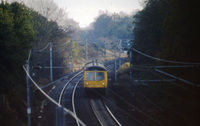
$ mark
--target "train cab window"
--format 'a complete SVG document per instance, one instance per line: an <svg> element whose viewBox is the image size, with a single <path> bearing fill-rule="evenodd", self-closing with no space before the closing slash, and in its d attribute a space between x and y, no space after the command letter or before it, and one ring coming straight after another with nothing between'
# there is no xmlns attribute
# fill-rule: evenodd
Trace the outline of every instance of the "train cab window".
<svg viewBox="0 0 200 126"><path fill-rule="evenodd" d="M104 73L102 72L96 72L96 80L104 80Z"/></svg>
<svg viewBox="0 0 200 126"><path fill-rule="evenodd" d="M95 80L95 72L87 72L86 76L86 80Z"/></svg>

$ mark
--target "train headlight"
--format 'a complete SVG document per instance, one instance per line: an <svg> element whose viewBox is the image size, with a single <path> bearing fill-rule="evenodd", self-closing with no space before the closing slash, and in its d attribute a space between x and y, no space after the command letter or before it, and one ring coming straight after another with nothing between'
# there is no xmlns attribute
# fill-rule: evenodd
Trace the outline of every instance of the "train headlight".
<svg viewBox="0 0 200 126"><path fill-rule="evenodd" d="M105 84L103 83L102 83L103 85Z"/></svg>
<svg viewBox="0 0 200 126"><path fill-rule="evenodd" d="M85 84L88 85L88 83Z"/></svg>

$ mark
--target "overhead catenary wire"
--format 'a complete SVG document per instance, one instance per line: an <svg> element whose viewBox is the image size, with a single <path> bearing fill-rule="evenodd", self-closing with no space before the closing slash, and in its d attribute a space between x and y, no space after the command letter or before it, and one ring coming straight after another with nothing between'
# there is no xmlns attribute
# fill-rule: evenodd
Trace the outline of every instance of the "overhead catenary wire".
<svg viewBox="0 0 200 126"><path fill-rule="evenodd" d="M200 63L184 62L174 61L170 60L162 59L148 55L142 52L137 50L138 49L132 48L132 50L142 55L152 59L164 62L172 63L177 64L185 64L196 65L200 65Z"/></svg>
<svg viewBox="0 0 200 126"><path fill-rule="evenodd" d="M34 52L42 52L43 51L48 47L50 43L47 43L47 44L44 48L37 51Z"/></svg>
<svg viewBox="0 0 200 126"><path fill-rule="evenodd" d="M60 54L59 53L66 50L68 45L65 45L65 46L59 49L52 51L53 52L59 52L55 54L52 56L56 57ZM39 63L43 63L48 61L50 59L46 59L42 61ZM40 51L35 51L38 52ZM47 47L48 47L48 46L47 45ZM42 52L42 51L41 50L41 52ZM49 52L49 51L48 50L48 52Z"/></svg>
<svg viewBox="0 0 200 126"><path fill-rule="evenodd" d="M69 48L70 47L66 47L71 45L64 45L64 46L60 48L53 51L54 52L62 52L62 50L65 50Z"/></svg>
<svg viewBox="0 0 200 126"><path fill-rule="evenodd" d="M57 102L44 92L32 78L28 72L27 71L24 65L23 68L30 79L38 90L48 99L57 106L60 107L62 107L62 105ZM81 125L86 126L73 112L63 107L64 111L68 113L74 118L79 121L79 122Z"/></svg>
<svg viewBox="0 0 200 126"><path fill-rule="evenodd" d="M52 45L52 47L63 47L62 48L59 49L61 50L62 49L64 48L65 50L66 47L66 46L65 45L69 46L66 44L70 43L67 41L67 42L61 45ZM34 52L43 52L50 44L49 42L44 48L39 50L35 50ZM59 50L55 50L58 51L59 51ZM63 48L64 45L65 47L64 46Z"/></svg>
<svg viewBox="0 0 200 126"><path fill-rule="evenodd" d="M66 43L58 45L54 44L52 46L58 47L62 46L60 47L64 46L70 42L71 41L67 41Z"/></svg>
<svg viewBox="0 0 200 126"><path fill-rule="evenodd" d="M66 51L66 49L69 47L62 47L61 49L53 51L51 52L58 52L52 56L54 57L57 57L61 52ZM48 61L50 59L46 59L42 61L39 63L43 63ZM63 58L64 60L65 61L69 59L70 59L70 57L68 58ZM76 47L78 46L71 48L73 49L78 48Z"/></svg>
<svg viewBox="0 0 200 126"><path fill-rule="evenodd" d="M66 43L65 43L63 46L63 47L53 51L54 52L63 52L61 50L65 51L67 49L71 47L66 47L71 45L70 44L71 43ZM76 47L72 47L72 49L78 48L79 47L78 43L77 45L74 46ZM70 45L66 45L68 44L69 44Z"/></svg>

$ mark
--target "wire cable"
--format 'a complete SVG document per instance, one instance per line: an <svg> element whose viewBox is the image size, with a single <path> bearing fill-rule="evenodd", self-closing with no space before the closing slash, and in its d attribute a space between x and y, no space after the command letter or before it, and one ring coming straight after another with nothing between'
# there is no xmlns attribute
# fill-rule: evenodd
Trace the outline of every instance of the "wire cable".
<svg viewBox="0 0 200 126"><path fill-rule="evenodd" d="M57 47L63 46L69 43L71 41L67 41L66 43L59 45L51 45Z"/></svg>
<svg viewBox="0 0 200 126"><path fill-rule="evenodd" d="M186 64L199 65L200 63L184 62L174 61L162 59L151 56L146 54L139 51L134 48L132 48L132 50L140 54L152 59L164 62L172 63L179 64Z"/></svg>
<svg viewBox="0 0 200 126"><path fill-rule="evenodd" d="M44 48L37 51L34 52L41 52L45 50L49 45L49 42Z"/></svg>

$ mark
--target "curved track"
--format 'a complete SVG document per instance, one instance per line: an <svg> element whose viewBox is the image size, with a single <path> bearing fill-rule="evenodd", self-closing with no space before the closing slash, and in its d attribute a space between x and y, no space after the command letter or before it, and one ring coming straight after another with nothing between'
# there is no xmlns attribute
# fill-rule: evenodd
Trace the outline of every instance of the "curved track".
<svg viewBox="0 0 200 126"><path fill-rule="evenodd" d="M161 98L164 97L171 99L176 99L182 102L188 102L179 96L175 96L164 90L159 90L154 87L152 87L151 83L138 83L138 85L134 83L134 87L132 91L126 90L123 89L124 85L123 84L115 85L112 84L113 82L109 84L108 88L106 90L106 95L103 95L99 92L91 89L92 94L91 92L90 96L85 95L85 94L82 82L82 75L81 73L77 75L70 76L61 82L59 82L52 88L51 95L52 97L66 108L72 111L75 116L77 117L87 125L90 126L97 125L95 126L111 125L115 126L117 125L121 126L122 125L131 125L135 126L146 125L161 125L165 122L164 124L172 124L174 121L170 115L166 113L166 112L157 100L151 98L149 92L158 92L154 95ZM70 126L76 125L80 126L78 119L73 117L66 113L65 112L64 124ZM111 62L104 63L108 70L108 74L113 74L114 68L113 61L109 61ZM140 78L141 79L146 79L143 76L143 72ZM148 77L152 75L148 73ZM168 123L169 119L172 123ZM167 85L170 83L168 82L165 84ZM166 83L159 83L163 85ZM94 95L98 95L97 97Z"/></svg>
<svg viewBox="0 0 200 126"><path fill-rule="evenodd" d="M117 120L109 109L103 102L102 100L98 99L90 99L90 101L91 107L93 111L101 126L121 126L121 125L118 120Z"/></svg>
<svg viewBox="0 0 200 126"><path fill-rule="evenodd" d="M66 108L70 110L74 113L75 116L77 117L75 105L75 95L76 89L78 85L82 79L83 78L82 73L83 72L79 72L79 73L75 75L71 78L70 79L65 85L62 90L60 94L59 101L59 103L63 105ZM68 115L66 115L64 120L64 124L67 125L78 125L78 126L80 125L78 119L76 118L75 119L71 117Z"/></svg>

